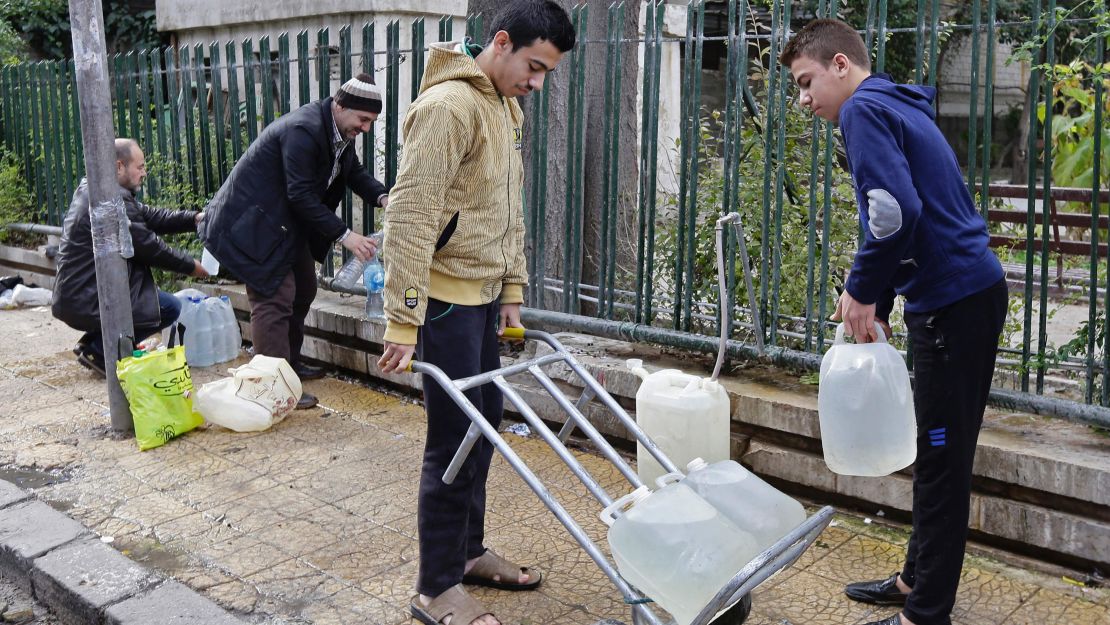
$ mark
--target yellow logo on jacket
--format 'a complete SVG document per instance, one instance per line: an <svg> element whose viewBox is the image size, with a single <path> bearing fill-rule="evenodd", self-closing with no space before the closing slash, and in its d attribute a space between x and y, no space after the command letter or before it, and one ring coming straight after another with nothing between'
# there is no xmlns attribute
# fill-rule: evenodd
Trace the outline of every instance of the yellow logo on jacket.
<svg viewBox="0 0 1110 625"><path fill-rule="evenodd" d="M523 138L522 129L518 127L513 128L514 148L516 150L522 150L523 144Z"/></svg>

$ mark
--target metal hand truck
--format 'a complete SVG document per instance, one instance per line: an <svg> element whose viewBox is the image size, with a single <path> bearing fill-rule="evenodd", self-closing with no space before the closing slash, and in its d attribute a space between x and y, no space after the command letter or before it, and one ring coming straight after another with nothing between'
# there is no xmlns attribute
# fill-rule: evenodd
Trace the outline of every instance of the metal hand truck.
<svg viewBox="0 0 1110 625"><path fill-rule="evenodd" d="M544 332L507 327L503 338L543 341L553 349L551 353L468 378L452 380L439 367L413 360L409 369L429 377L441 386L473 422L442 479L451 484L476 441L482 435L491 442L616 587L631 608L633 625L669 625L673 620L664 620L647 605L652 601L626 582L597 546L494 428L465 396L464 391L492 382L517 409L531 428L539 434L604 508L615 501L576 459L564 444L575 428L579 428L615 466L634 489L644 485L636 473L581 412L594 397L610 411L668 472L676 472L677 468L616 401L553 336ZM715 622L721 625L738 625L746 619L750 606L750 590L797 560L831 521L833 509L827 505L754 559L733 577L700 612L691 625L705 625L725 611ZM550 429L507 380L510 376L529 372L569 416L558 435ZM572 403L541 368L562 362L581 379L584 389L578 400Z"/></svg>

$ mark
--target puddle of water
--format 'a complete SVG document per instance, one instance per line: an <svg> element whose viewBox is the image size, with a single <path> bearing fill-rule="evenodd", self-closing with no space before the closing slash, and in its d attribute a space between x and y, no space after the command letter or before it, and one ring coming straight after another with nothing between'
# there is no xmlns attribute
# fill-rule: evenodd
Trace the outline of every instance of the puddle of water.
<svg viewBox="0 0 1110 625"><path fill-rule="evenodd" d="M136 562L166 574L171 574L185 570L189 567L181 555L155 540L142 538L143 539L123 541L117 540L113 546L124 555Z"/></svg>
<svg viewBox="0 0 1110 625"><path fill-rule="evenodd" d="M0 468L0 479L6 480L22 488L36 489L58 483L67 481L68 477L58 474L30 469L18 468L12 468Z"/></svg>

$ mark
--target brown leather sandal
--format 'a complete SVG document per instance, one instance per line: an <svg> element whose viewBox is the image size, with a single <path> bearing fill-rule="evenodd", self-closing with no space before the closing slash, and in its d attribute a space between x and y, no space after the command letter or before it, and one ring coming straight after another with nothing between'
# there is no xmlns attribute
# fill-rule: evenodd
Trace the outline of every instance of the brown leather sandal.
<svg viewBox="0 0 1110 625"><path fill-rule="evenodd" d="M493 613L485 608L458 584L441 593L426 606L422 605L419 595L414 596L410 603L410 611L413 617L426 625L441 625L446 618L450 615L452 625L468 625L483 616L488 614L496 617ZM511 625L507 623L502 621L502 625Z"/></svg>
<svg viewBox="0 0 1110 625"><path fill-rule="evenodd" d="M532 590L538 587L542 580L542 573L528 567L524 567L509 561L497 554L492 549L487 549L470 570L463 578L463 583L510 591L519 591ZM529 574L529 581L524 583L516 582L521 574Z"/></svg>

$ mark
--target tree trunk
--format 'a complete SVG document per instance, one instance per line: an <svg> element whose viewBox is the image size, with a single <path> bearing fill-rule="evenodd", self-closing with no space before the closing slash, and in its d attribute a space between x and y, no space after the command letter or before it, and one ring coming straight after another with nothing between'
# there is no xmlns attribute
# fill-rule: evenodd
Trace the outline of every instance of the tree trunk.
<svg viewBox="0 0 1110 625"><path fill-rule="evenodd" d="M583 194L584 214L581 280L587 284L597 284L601 260L601 214L604 195L603 150L605 143L605 100L607 45L608 3L590 3L586 38L596 43L577 42L577 47L586 46L584 132L585 145ZM567 156L568 98L571 77L569 52L558 71L548 76L545 87L548 91L547 154L546 186L544 276L561 277L564 272L566 193L570 162ZM619 199L617 233L634 233L637 208L638 156L625 147L637 145L637 93L638 49L636 43L625 43L621 49L620 149L617 189ZM519 99L525 114L525 197L537 173L532 171L533 144L533 104L539 101L537 95ZM483 44L498 10L505 4L500 0L468 0L468 14L483 13ZM638 38L639 2L625 4L623 39L630 40ZM632 267L635 257L634 246L620 244L625 237L618 236L617 265ZM542 291L545 309L558 307L562 298L558 293ZM569 12L576 2L557 0ZM582 312L593 313L596 308L592 305ZM532 285L542 290L542 285Z"/></svg>

